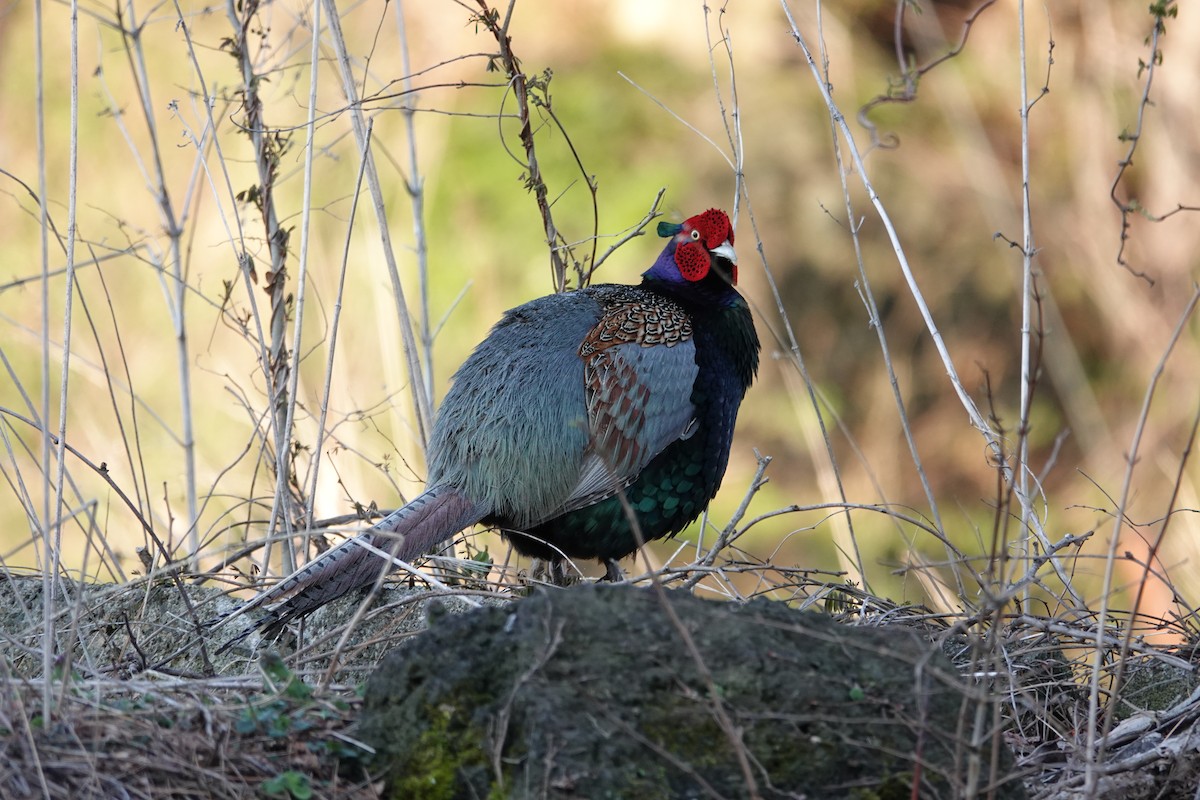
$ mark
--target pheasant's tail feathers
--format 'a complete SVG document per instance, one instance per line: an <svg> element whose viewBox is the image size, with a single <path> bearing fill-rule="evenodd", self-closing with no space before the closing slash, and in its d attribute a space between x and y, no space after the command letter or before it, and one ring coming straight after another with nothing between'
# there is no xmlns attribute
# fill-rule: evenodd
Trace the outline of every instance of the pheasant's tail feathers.
<svg viewBox="0 0 1200 800"><path fill-rule="evenodd" d="M218 619L218 625L262 605L284 601L222 646L221 652L256 631L276 629L352 591L370 585L395 566L395 561L411 561L464 528L479 521L486 514L479 505L471 502L454 489L442 486L431 488L363 533L327 551L284 580Z"/></svg>
<svg viewBox="0 0 1200 800"><path fill-rule="evenodd" d="M237 645L260 630L270 631L280 624L278 615L273 611L269 611L265 616L246 625L235 635L227 640L215 651L215 655L220 655Z"/></svg>
<svg viewBox="0 0 1200 800"><path fill-rule="evenodd" d="M236 608L217 617L209 627L218 627L259 607L273 603L280 603L246 626L217 650L218 655L258 631L271 632L362 585L367 585L392 565L381 556L375 554L382 550L386 552L403 540L393 536L376 533L376 527L325 552L288 577ZM367 542L376 539L383 540L386 536L387 542Z"/></svg>

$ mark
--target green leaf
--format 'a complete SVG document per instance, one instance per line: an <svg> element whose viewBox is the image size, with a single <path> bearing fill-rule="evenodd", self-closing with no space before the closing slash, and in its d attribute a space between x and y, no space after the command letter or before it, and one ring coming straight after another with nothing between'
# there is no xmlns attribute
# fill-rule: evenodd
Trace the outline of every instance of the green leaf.
<svg viewBox="0 0 1200 800"><path fill-rule="evenodd" d="M293 770L288 770L264 782L262 788L267 794L276 795L288 794L295 800L310 800L313 796L313 791L307 775Z"/></svg>

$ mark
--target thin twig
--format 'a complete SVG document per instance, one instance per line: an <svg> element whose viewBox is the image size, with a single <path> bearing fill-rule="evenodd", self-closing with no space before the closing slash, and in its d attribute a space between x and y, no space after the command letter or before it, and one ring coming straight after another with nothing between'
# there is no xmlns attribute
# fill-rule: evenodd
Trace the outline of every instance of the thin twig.
<svg viewBox="0 0 1200 800"><path fill-rule="evenodd" d="M1127 170L1133 165L1133 158L1140 142L1144 127L1146 111L1151 106L1150 95L1156 70L1161 60L1161 53L1158 47L1160 35L1165 34L1165 16L1174 16L1175 5L1173 0L1151 6L1151 12L1157 15L1148 41L1149 58L1140 64L1147 74L1138 108L1135 130L1129 134L1123 133L1121 137L1130 143L1125 156L1118 164L1119 168L1110 187L1110 198L1121 214L1120 243L1116 258L1116 262L1136 277L1143 279L1152 287L1155 282L1146 272L1135 269L1125 256L1131 225L1130 218L1133 213L1140 213L1152 221L1160 221L1183 211L1200 211L1200 207L1187 206L1180 204L1173 210L1161 216L1156 216L1145 211L1138 200L1122 201L1116 195Z"/></svg>
<svg viewBox="0 0 1200 800"><path fill-rule="evenodd" d="M965 48L970 34L983 11L995 4L996 0L984 0L967 16L962 25L959 41L946 52L919 67L911 67L906 60L903 44L904 19L911 0L897 0L897 8L893 23L893 45L903 87L897 92L889 88L889 92L877 96L862 106L857 115L857 121L870 133L872 146L889 146L894 142L883 142L878 135L878 128L870 119L870 112L878 106L889 103L908 103L916 100L920 78L943 63L957 57Z"/></svg>
<svg viewBox="0 0 1200 800"><path fill-rule="evenodd" d="M1160 359L1151 375L1143 399L1142 406L1126 456L1127 464L1121 490L1114 513L1102 585L1108 589L1112 588L1119 543L1132 487L1132 482L1141 442L1149 416L1150 407L1159 381L1165 371L1166 364L1176 344L1184 332L1200 300L1200 285L1196 285L1183 311ZM1107 649L1100 637L1109 620L1111 592L1106 592L1102 598L1098 613L1097 630L1088 701L1085 797L1093 793L1100 777L1104 748L1101 714L1101 675Z"/></svg>
<svg viewBox="0 0 1200 800"><path fill-rule="evenodd" d="M477 0L480 11L477 20L485 25L499 46L499 61L510 83L517 104L519 124L519 137L525 153L524 167L527 173L525 177L526 185L533 193L542 220L545 241L549 249L552 277L556 293L566 289L566 267L557 248L561 236L556 225L547 199L548 193L537 155L530 113L529 81L512 49L511 37L508 31L516 0L510 0L506 14L502 23L497 11L488 6L486 0Z"/></svg>
<svg viewBox="0 0 1200 800"><path fill-rule="evenodd" d="M941 359L952 387L971 423L984 437L992 454L1002 454L1004 450L1002 443L964 387L947 346L920 289L889 213L871 182L860 151L842 113L833 99L829 85L823 78L819 67L791 12L787 0L780 1L788 21L793 39L801 49L823 99L835 124L840 131L853 160L855 170L885 230L909 290ZM1030 513L1029 518L1034 533L1045 548L1050 543L1041 520L1036 514ZM1054 568L1075 602L1083 604L1070 582L1064 567L1054 560ZM1032 503L1030 496L1018 491L1017 496L1022 508ZM1013 481L1010 467L1002 466L1009 482Z"/></svg>
<svg viewBox="0 0 1200 800"><path fill-rule="evenodd" d="M368 148L366 119L358 102L356 85L351 68L351 60L341 25L341 17L334 0L322 0L328 19L330 40L333 42L342 90L350 109L351 120L359 152L366 161L367 183L376 217L381 245L391 283L409 379L409 390L412 395L416 414L417 432L422 448L426 444L432 424L433 414L431 403L421 387L425 385L418 342L413 332L413 322L399 272L391 239L388 216L384 201L382 185L372 151Z"/></svg>
<svg viewBox="0 0 1200 800"><path fill-rule="evenodd" d="M916 443L903 395L891 356L891 351L883 321L866 268L859 232L862 224L853 224L856 217L843 159L839 133L835 120L831 116L830 123L831 140L846 213L847 226L854 250L859 276L859 295L867 311L869 324L875 332L901 426L913 465L929 506L935 528L939 531L944 531L940 510ZM818 17L818 41L822 57L822 74L829 83L829 60ZM851 526L849 530L857 569L865 576L865 567ZM955 568L953 574L959 597L966 596L960 572ZM846 525L850 525L849 512L846 513ZM951 550L947 549L948 559L952 560Z"/></svg>

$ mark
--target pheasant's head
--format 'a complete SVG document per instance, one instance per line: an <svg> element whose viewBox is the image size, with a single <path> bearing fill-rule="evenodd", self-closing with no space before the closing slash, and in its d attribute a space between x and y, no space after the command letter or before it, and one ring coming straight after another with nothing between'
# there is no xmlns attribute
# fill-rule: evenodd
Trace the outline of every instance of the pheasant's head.
<svg viewBox="0 0 1200 800"><path fill-rule="evenodd" d="M672 239L645 277L672 283L686 283L699 284L707 279L737 285L736 255L733 249L734 234L727 214L719 209L710 209L679 224L660 222L657 229L659 236Z"/></svg>

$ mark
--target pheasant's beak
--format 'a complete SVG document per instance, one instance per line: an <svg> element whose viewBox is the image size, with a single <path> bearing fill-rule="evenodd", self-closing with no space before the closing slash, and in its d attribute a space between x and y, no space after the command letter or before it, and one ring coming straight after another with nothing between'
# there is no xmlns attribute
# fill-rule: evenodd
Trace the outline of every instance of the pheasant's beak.
<svg viewBox="0 0 1200 800"><path fill-rule="evenodd" d="M717 247L712 249L711 252L726 259L736 266L737 262L736 254L732 246L727 240Z"/></svg>
<svg viewBox="0 0 1200 800"><path fill-rule="evenodd" d="M736 286L738 277L737 262L737 257L732 245L727 239L725 242L710 251L710 252L727 260L731 263L731 283Z"/></svg>

